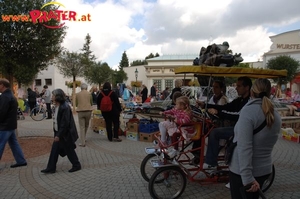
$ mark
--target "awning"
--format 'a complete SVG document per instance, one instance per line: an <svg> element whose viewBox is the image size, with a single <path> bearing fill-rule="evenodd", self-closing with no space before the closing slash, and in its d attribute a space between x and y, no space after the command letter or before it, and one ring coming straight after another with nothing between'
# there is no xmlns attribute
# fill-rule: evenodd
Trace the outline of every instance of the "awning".
<svg viewBox="0 0 300 199"><path fill-rule="evenodd" d="M199 75L210 76L220 76L235 77L246 76L252 78L274 78L283 77L287 76L287 70L275 70L267 69L251 68L231 67L222 67L202 66L181 66L183 67L179 67L175 68L175 74L180 74L191 73Z"/></svg>

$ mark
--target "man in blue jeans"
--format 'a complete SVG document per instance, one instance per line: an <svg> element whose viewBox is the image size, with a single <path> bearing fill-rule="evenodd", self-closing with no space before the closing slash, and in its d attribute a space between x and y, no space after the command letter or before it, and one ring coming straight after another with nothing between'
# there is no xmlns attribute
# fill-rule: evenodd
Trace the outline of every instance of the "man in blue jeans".
<svg viewBox="0 0 300 199"><path fill-rule="evenodd" d="M240 111L243 107L249 101L250 97L250 90L252 86L252 83L250 78L244 76L238 78L237 83L236 89L238 93L239 97L235 99L231 102L227 104L223 105L217 105L207 104L208 112L214 115L216 115L221 119L226 120L230 120L231 125L228 127L222 127L213 129L210 134L208 138L208 144L205 159L205 163L203 166L204 169L217 167L218 163L217 161L219 152L219 140L222 139L228 140L232 136L234 135L234 126L238 119ZM199 150L193 153L195 157L192 163L199 163ZM197 148L200 147L201 141L193 143L193 148ZM200 106L204 106L202 103Z"/></svg>
<svg viewBox="0 0 300 199"><path fill-rule="evenodd" d="M18 105L15 97L10 89L10 84L8 80L6 79L0 78L0 94L1 92L0 99L0 158L1 160L2 156L6 143L8 142L16 162L16 164L11 165L11 169L12 168L28 165L24 157L24 155L20 146L17 140L16 134L15 131L17 128L17 109Z"/></svg>

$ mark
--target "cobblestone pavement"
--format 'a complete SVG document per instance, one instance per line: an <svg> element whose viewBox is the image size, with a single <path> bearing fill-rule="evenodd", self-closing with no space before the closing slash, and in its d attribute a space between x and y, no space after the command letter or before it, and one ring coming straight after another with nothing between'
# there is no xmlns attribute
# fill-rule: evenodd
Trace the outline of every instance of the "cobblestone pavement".
<svg viewBox="0 0 300 199"><path fill-rule="evenodd" d="M0 197L9 199L14 198L106 198L110 199L129 198L133 198L144 199L151 198L148 189L148 183L141 178L140 169L140 164L145 155L144 148L152 145L151 143L127 140L122 136L123 142L119 143L115 142L109 142L105 136L94 133L90 130L87 135L87 139L86 148L78 147L76 151L82 164L82 170L74 173L69 173L68 170L72 167L67 158L59 158L57 165L57 172L54 174L44 174L39 171L46 166L49 154L34 158L28 159L28 166L12 169L9 167L12 163L4 163L0 161ZM300 144L295 143L279 138L274 151L273 157L276 170L276 175L275 180L271 188L266 193L267 198L281 199L292 198L300 198ZM202 198L230 198L230 194L224 183L205 185L201 185L195 182L188 182L187 186L181 198L187 199ZM37 122L28 117L24 120L19 122L19 136L52 136L52 120L46 120Z"/></svg>

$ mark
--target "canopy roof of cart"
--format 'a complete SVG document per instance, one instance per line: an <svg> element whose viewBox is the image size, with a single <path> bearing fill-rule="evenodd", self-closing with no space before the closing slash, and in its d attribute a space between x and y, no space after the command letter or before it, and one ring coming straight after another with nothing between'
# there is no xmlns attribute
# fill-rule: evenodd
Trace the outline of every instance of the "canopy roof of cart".
<svg viewBox="0 0 300 199"><path fill-rule="evenodd" d="M181 74L192 73L196 75L213 76L218 76L235 77L246 76L252 78L274 78L283 77L287 76L287 70L274 70L270 69L250 68L233 67L203 66L181 66L183 67L179 67L175 68L175 74Z"/></svg>

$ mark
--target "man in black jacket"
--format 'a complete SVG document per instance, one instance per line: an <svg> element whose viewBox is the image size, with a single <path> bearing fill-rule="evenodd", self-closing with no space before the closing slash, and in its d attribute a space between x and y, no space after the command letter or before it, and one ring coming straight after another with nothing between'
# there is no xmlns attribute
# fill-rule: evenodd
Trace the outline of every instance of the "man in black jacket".
<svg viewBox="0 0 300 199"><path fill-rule="evenodd" d="M208 140L208 145L205 158L205 164L203 167L204 169L208 168L212 168L217 166L217 161L219 150L219 140L222 139L228 140L234 133L234 126L238 119L240 111L243 107L249 101L250 97L250 90L252 86L252 82L250 78L244 76L238 78L236 90L237 90L239 97L235 99L231 102L227 104L223 105L219 105L207 104L208 112L219 117L221 119L231 120L231 125L228 127L222 127L213 129L210 134ZM195 157L193 160L193 163L199 163L199 150L193 153ZM200 147L201 141L197 141L193 143L193 148L197 148ZM199 106L204 106L201 102Z"/></svg>
<svg viewBox="0 0 300 199"><path fill-rule="evenodd" d="M151 98L156 99L157 90L157 86L155 81L152 87L151 86L150 92Z"/></svg>
<svg viewBox="0 0 300 199"><path fill-rule="evenodd" d="M2 156L6 143L8 142L16 162L16 164L11 165L11 169L12 168L28 165L24 157L24 155L20 146L17 140L17 137L15 131L17 128L17 109L18 105L15 97L10 89L10 84L8 80L0 78L0 94L1 92L0 99L0 158L1 160Z"/></svg>

